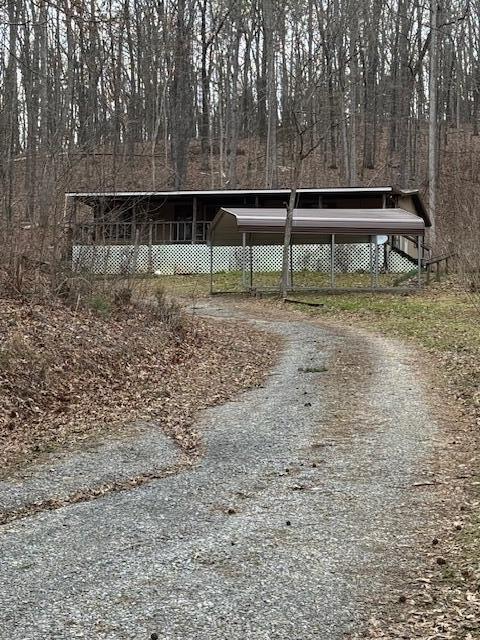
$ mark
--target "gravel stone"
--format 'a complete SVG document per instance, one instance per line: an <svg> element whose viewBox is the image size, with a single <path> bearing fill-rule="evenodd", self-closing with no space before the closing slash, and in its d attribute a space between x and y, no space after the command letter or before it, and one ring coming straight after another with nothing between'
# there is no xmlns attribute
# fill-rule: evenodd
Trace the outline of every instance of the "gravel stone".
<svg viewBox="0 0 480 640"><path fill-rule="evenodd" d="M128 435L91 446L82 451L78 450L67 454L52 453L45 457L41 465L27 467L10 478L0 481L0 512L14 510L26 505L45 500L53 497L62 499L75 492L85 488L134 477L146 471L166 469L174 464L179 457L179 449L167 436L163 434L159 425L154 423L138 422Z"/></svg>
<svg viewBox="0 0 480 640"><path fill-rule="evenodd" d="M2 638L17 637L20 628L23 640L85 639L114 640L167 639L171 640L268 639L339 639L358 626L375 596L385 598L413 562L417 538L431 510L434 492L411 488L427 471L437 428L429 412L411 353L396 342L321 327L305 322L260 322L256 324L286 337L284 356L263 387L244 393L234 401L202 412L199 427L204 437L205 455L195 468L126 492L113 493L88 503L77 504L7 524L0 530L0 582L3 586L0 611ZM300 369L321 369L321 373L306 373ZM305 408L305 391L313 406ZM218 315L229 315L230 310L219 309ZM391 596L398 601L400 590Z"/></svg>

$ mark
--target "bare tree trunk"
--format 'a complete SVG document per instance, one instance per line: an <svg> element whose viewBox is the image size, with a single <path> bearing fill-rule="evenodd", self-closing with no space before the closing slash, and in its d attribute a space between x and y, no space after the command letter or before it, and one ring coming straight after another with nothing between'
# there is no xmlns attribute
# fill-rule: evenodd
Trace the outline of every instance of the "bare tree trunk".
<svg viewBox="0 0 480 640"><path fill-rule="evenodd" d="M237 157L239 130L239 98L238 85L240 65L239 59L240 53L241 32L237 17L234 26L236 33L233 46L231 72L229 68L230 80L230 90L227 97L228 103L227 117L229 123L228 132L228 137L226 142L227 158L228 184L230 188L234 189L237 185Z"/></svg>
<svg viewBox="0 0 480 640"><path fill-rule="evenodd" d="M358 74L357 53L356 49L357 43L357 33L356 20L352 20L352 32L350 38L350 60L351 68L350 91L350 122L349 171L349 182L351 186L356 186L357 182L357 157L356 138L357 92Z"/></svg>
<svg viewBox="0 0 480 640"><path fill-rule="evenodd" d="M438 19L438 0L431 0L430 5L430 27L431 31L430 46L429 91L429 124L428 147L428 188L429 210L431 222L431 227L429 231L431 246L435 245L436 239L436 206L437 184L437 85L437 73Z"/></svg>
<svg viewBox="0 0 480 640"><path fill-rule="evenodd" d="M171 152L174 172L173 185L176 190L184 187L187 175L188 159L188 150L192 131L191 127L192 105L190 64L191 57L190 44L190 28L187 15L186 0L179 0L177 4L177 19L175 35L174 70L171 89L171 110L170 114L171 128Z"/></svg>
<svg viewBox="0 0 480 640"><path fill-rule="evenodd" d="M301 172L302 159L300 155L296 159L294 170L293 185L294 185L290 193L289 201L286 210L286 215L284 235L284 240L282 258L282 275L281 290L283 299L287 298L289 286L289 273L290 249L293 221L293 215L295 207L297 194L297 186L299 183Z"/></svg>
<svg viewBox="0 0 480 640"><path fill-rule="evenodd" d="M265 187L272 188L276 187L278 181L277 162L277 96L274 41L273 39L274 31L274 22L272 0L263 0L265 52L267 63L267 97L268 111L266 152L265 169Z"/></svg>
<svg viewBox="0 0 480 640"><path fill-rule="evenodd" d="M371 4L368 0L364 4L366 17L370 19L364 23L369 25L367 36L367 44L365 57L364 86L364 138L363 167L367 169L373 169L375 166L376 154L377 97L376 92L376 80L378 65L378 33L379 21L382 9L381 0L375 0L370 13L368 9Z"/></svg>
<svg viewBox="0 0 480 640"><path fill-rule="evenodd" d="M210 121L209 106L210 80L208 66L208 58L210 43L207 37L207 0L201 0L200 4L201 18L201 68L200 72L201 78L201 113L200 128L201 158L202 168L205 172L209 167L209 155Z"/></svg>
<svg viewBox="0 0 480 640"><path fill-rule="evenodd" d="M310 133L311 127L307 126L302 129L299 128L298 119L295 120L297 130L294 142L295 144L294 168L292 177L293 181L293 185L286 210L286 214L283 249L282 260L282 268L281 291L284 300L287 297L289 285L289 272L290 248L292 233L294 208L296 204L297 189L299 188L304 160L316 149L322 139L312 140L308 148L305 148L305 136Z"/></svg>

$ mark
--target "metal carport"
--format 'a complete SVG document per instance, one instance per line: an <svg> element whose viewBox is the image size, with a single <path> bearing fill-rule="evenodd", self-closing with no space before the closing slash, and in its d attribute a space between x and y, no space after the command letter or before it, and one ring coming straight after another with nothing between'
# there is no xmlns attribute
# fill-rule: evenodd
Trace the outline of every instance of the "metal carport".
<svg viewBox="0 0 480 640"><path fill-rule="evenodd" d="M292 239L290 250L290 289L297 289L293 273L300 271L299 260L295 260L294 251L299 252L301 246L309 245L317 256L302 273L310 272L312 278L303 278L302 289L335 289L338 285L337 273L357 274L355 289L380 289L379 275L393 270L397 273L416 269L420 285L422 253L422 241L425 231L425 220L417 214L398 208L353 209L299 208L293 211ZM275 265L282 247L285 228L286 210L282 208L222 208L212 222L209 236L210 254L210 274L211 292L215 293L214 280L215 273L222 273L221 264L215 264L215 248L236 247L241 248L239 264L243 289L277 289L280 282L272 284L273 277L269 278L269 286L255 286L255 275L262 272L255 267L254 250L263 251L262 263L272 275L278 271ZM402 250L402 256L396 248L399 237L410 243L412 256ZM321 273L329 274L328 282L319 287L320 279L312 276ZM379 259L381 246L384 256L396 258L396 262L385 260L381 266ZM272 253L270 263L266 262L266 249ZM411 262L402 267L400 258ZM341 246L342 260L338 260Z"/></svg>

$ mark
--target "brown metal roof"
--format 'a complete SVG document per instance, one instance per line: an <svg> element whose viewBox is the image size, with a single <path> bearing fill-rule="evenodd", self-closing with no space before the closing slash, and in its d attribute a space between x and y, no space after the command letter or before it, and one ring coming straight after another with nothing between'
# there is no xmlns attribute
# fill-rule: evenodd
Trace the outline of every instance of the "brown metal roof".
<svg viewBox="0 0 480 640"><path fill-rule="evenodd" d="M151 198L157 199L184 197L216 198L220 196L287 196L290 192L289 188L281 189L245 189L193 190L171 191L166 190L160 191L115 191L93 192L69 192L65 194L68 198L92 205L108 200L133 202L140 199ZM411 197L417 213L425 219L426 226L430 226L428 215L418 190L404 190L389 186L371 186L369 187L328 187L324 188L312 187L308 188L304 187L296 190L299 196L311 195L326 196L347 196L381 194L390 194Z"/></svg>
<svg viewBox="0 0 480 640"><path fill-rule="evenodd" d="M74 192L65 193L67 198L92 206L108 203L116 204L121 203L134 204L142 200L161 200L164 204L168 199L185 198L193 198L197 197L221 204L220 198L260 196L284 197L286 202L290 189L267 189L203 190L191 191L187 190L181 191L136 191ZM432 226L429 217L418 190L404 190L389 186L378 186L374 187L356 187L300 188L296 190L299 197L306 196L356 196L390 194L410 198L414 209L424 220L427 227ZM224 204L228 205L228 199Z"/></svg>
<svg viewBox="0 0 480 640"><path fill-rule="evenodd" d="M294 209L292 232L298 242L324 242L326 237L332 234L345 236L341 242L365 242L372 235L424 235L425 221L419 216L400 208L348 209ZM222 208L212 223L210 236L215 244L240 244L241 233L253 234L258 243L279 244L283 235L287 210L280 208Z"/></svg>
<svg viewBox="0 0 480 640"><path fill-rule="evenodd" d="M154 196L190 196L229 195L281 195L290 193L290 188L283 188L279 189L222 189L212 190L150 191L115 191L93 192L70 192L64 193L68 197L77 198L92 197L131 197ZM382 186L378 187L342 187L320 188L300 188L296 190L300 194L334 194L393 193L395 189L391 186Z"/></svg>

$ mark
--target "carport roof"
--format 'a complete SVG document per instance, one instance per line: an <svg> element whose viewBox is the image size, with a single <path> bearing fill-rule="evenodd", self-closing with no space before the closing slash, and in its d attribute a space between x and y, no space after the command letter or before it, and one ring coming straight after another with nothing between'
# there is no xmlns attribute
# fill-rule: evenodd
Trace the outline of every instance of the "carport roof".
<svg viewBox="0 0 480 640"><path fill-rule="evenodd" d="M346 209L298 208L293 211L292 234L304 236L302 242L308 234L308 242L323 242L326 235L360 236L364 238L373 235L423 235L425 230L425 222L420 216L400 208ZM222 208L213 221L210 232L210 238L216 244L238 244L242 233L261 235L262 245L268 240L271 244L279 244L285 228L286 212L285 208Z"/></svg>

